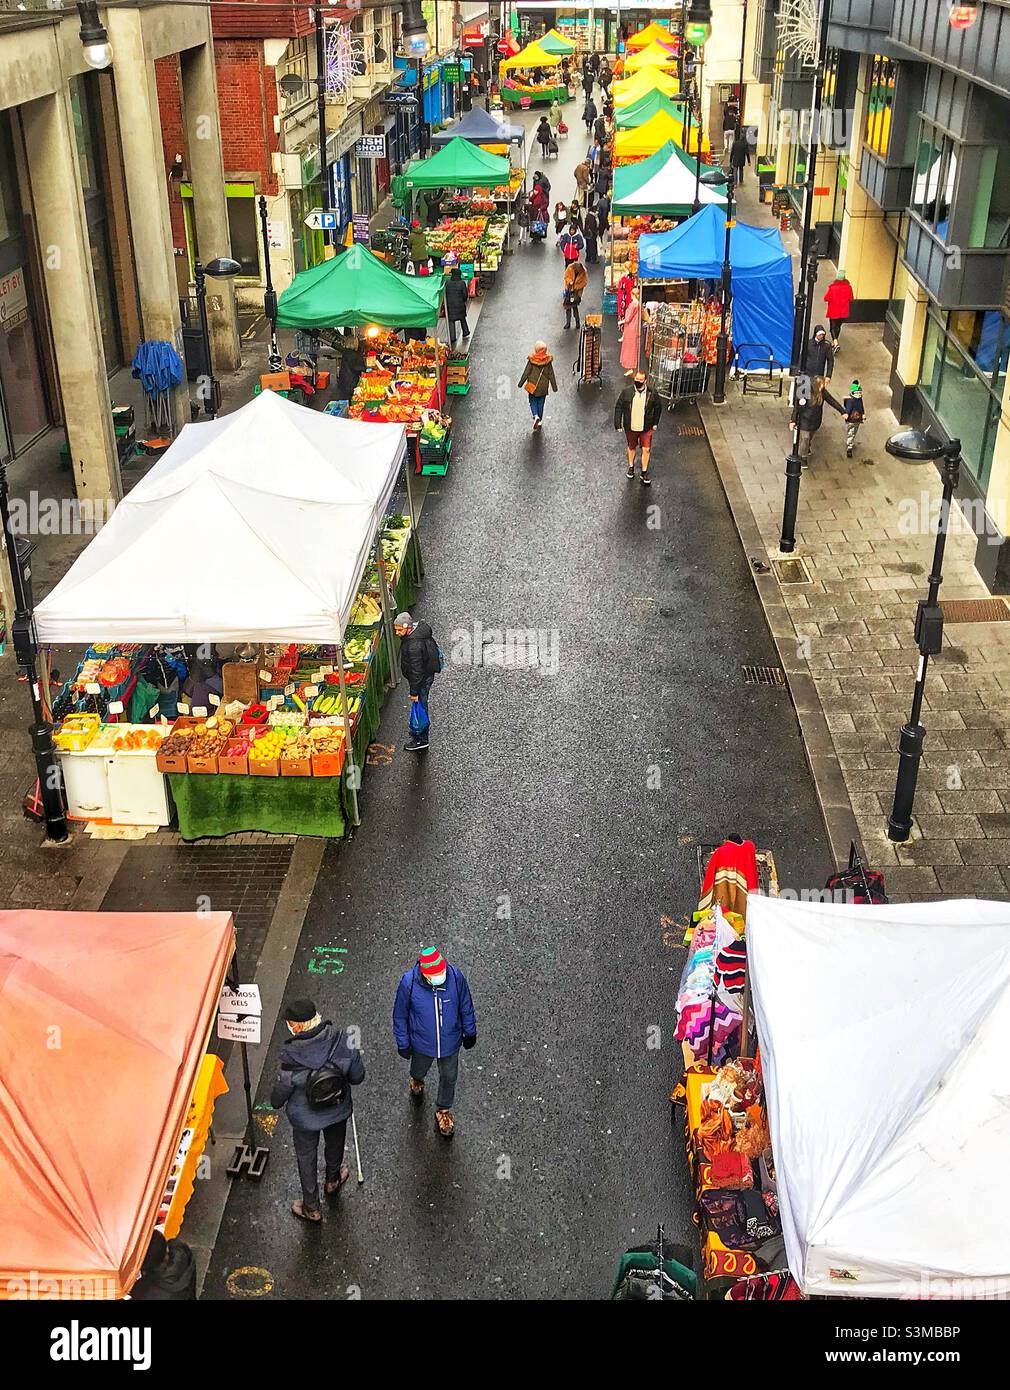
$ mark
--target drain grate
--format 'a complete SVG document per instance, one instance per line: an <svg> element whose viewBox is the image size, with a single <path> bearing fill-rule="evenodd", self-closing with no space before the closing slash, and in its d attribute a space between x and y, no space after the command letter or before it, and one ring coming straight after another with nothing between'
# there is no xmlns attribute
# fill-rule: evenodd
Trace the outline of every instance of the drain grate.
<svg viewBox="0 0 1010 1390"><path fill-rule="evenodd" d="M699 425L687 424L680 424L678 427L678 435L682 437L695 437L704 436L705 431L703 427Z"/></svg>
<svg viewBox="0 0 1010 1390"><path fill-rule="evenodd" d="M972 600L951 600L941 604L944 619L946 623L999 622L1010 621L1010 609L1001 598Z"/></svg>
<svg viewBox="0 0 1010 1390"><path fill-rule="evenodd" d="M786 683L785 673L781 667L765 665L743 665L742 669L745 684L752 685L784 687Z"/></svg>
<svg viewBox="0 0 1010 1390"><path fill-rule="evenodd" d="M794 557L787 559L773 561L778 579L781 584L812 583L810 574L803 559L799 557Z"/></svg>

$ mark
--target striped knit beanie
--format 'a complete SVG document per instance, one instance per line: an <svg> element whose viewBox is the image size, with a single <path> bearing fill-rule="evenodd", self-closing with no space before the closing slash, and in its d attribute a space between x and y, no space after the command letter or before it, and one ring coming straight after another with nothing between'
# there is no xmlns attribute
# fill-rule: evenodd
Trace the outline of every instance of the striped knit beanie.
<svg viewBox="0 0 1010 1390"><path fill-rule="evenodd" d="M447 972L447 964L440 951L434 947L427 947L420 950L419 961L422 976L430 983L441 983Z"/></svg>

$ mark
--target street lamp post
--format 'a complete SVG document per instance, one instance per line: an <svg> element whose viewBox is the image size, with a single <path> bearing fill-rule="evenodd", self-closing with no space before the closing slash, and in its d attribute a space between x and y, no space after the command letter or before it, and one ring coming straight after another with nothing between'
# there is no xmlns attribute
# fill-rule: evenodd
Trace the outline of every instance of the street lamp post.
<svg viewBox="0 0 1010 1390"><path fill-rule="evenodd" d="M743 134L744 115L745 72L746 52L747 0L743 0L739 82L738 87L738 106L735 134L738 139Z"/></svg>
<svg viewBox="0 0 1010 1390"><path fill-rule="evenodd" d="M942 651L943 615L938 599L951 504L959 481L961 442L955 438L945 444L918 430L907 430L892 436L885 445L887 452L897 458L912 462L943 461L943 488L927 598L918 604L915 622L915 638L920 655L910 714L899 735L899 761L892 809L888 819L887 837L894 842L907 842L911 832L914 797L926 730L920 722L928 660Z"/></svg>
<svg viewBox="0 0 1010 1390"><path fill-rule="evenodd" d="M270 324L270 340L269 359L272 370L277 370L280 362L277 344L276 324L277 310L277 297L273 286L271 266L269 225L266 196L260 195L258 202L263 252L265 284L264 303L264 314Z"/></svg>
<svg viewBox="0 0 1010 1390"><path fill-rule="evenodd" d="M831 5L830 0L821 0L819 31L811 112L811 124L805 182L803 223L800 256L800 268L794 305L794 326L791 362L794 371L804 371L810 309L813 301L813 285L817 281L814 273L810 294L806 293L805 274L809 277L808 263L811 256L812 220L821 120L821 107Z"/></svg>
<svg viewBox="0 0 1010 1390"><path fill-rule="evenodd" d="M799 423L796 419L793 428L791 453L786 458L786 481L779 548L782 553L792 553L795 548L795 532L802 472L802 460L799 455ZM805 334L800 347L800 374L794 381L794 393L799 390L808 391L808 385L804 379L808 348L808 340ZM808 298L812 302L817 276L817 256L812 254L807 264Z"/></svg>
<svg viewBox="0 0 1010 1390"><path fill-rule="evenodd" d="M214 419L220 407L220 385L214 374L209 326L206 304L206 277L217 278L232 278L242 271L238 262L228 257L214 259L205 266L198 260L194 267L194 277L207 374L207 384L204 402L204 412L209 419Z"/></svg>
<svg viewBox="0 0 1010 1390"><path fill-rule="evenodd" d="M326 103L326 65L323 15L321 1L315 5L314 16L315 56L316 64L317 110L320 180L324 212L330 210L332 196L327 158ZM323 230L323 245L336 243L335 233Z"/></svg>
<svg viewBox="0 0 1010 1390"><path fill-rule="evenodd" d="M696 174L693 207L693 214L697 214L701 208L700 193L702 147L704 131L703 116L703 81L704 59L704 44L698 46L697 81L698 116L695 159L696 165Z"/></svg>
<svg viewBox="0 0 1010 1390"><path fill-rule="evenodd" d="M726 195L724 257L722 267L720 311L720 330L717 337L715 382L713 392L713 404L724 404L726 399L726 382L728 362L728 343L727 320L732 297L731 274L731 232L735 222L734 211L735 177L731 166L726 184ZM706 172L701 181L707 186L717 186L723 184L724 176L721 169Z"/></svg>
<svg viewBox="0 0 1010 1390"><path fill-rule="evenodd" d="M696 69L697 75L696 93L698 101L698 108L695 192L693 206L694 215L700 210L700 169L703 135L703 82L704 46L711 34L712 11L709 0L691 0L689 16L684 20L683 32L686 39L696 51L697 57ZM686 143L690 154L690 138Z"/></svg>
<svg viewBox="0 0 1010 1390"><path fill-rule="evenodd" d="M6 457L0 457L0 518L12 581L15 608L11 630L16 660L26 673L34 720L30 733L48 842L59 843L66 841L68 834L60 770L55 758L51 726L41 695L37 661L38 651L28 559L19 555L10 519Z"/></svg>

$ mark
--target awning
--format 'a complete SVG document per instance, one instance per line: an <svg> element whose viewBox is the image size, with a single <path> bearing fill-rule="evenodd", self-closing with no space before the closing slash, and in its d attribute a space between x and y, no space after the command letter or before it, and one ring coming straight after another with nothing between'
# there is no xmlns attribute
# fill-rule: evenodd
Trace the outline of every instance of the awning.
<svg viewBox="0 0 1010 1390"><path fill-rule="evenodd" d="M433 143L440 145L449 143L458 138L478 144L505 144L523 141L525 133L523 127L500 119L478 106L474 106L454 124L432 136Z"/></svg>
<svg viewBox="0 0 1010 1390"><path fill-rule="evenodd" d="M659 68L646 68L612 84L612 92L615 108L630 105L654 91L658 91L667 96L676 96L679 91L679 83L677 79Z"/></svg>
<svg viewBox="0 0 1010 1390"><path fill-rule="evenodd" d="M703 152L710 152L710 144L707 136L700 133L698 125L692 121L689 131L685 122L665 111L659 111L641 125L633 129L619 130L614 135L614 152L617 159L642 159L654 153L670 140L693 153L697 153L700 145Z"/></svg>
<svg viewBox="0 0 1010 1390"><path fill-rule="evenodd" d="M277 327L311 329L359 326L375 324L390 327L431 327L438 321L443 291L442 276L408 276L398 272L360 243L337 256L298 274L278 300Z"/></svg>
<svg viewBox="0 0 1010 1390"><path fill-rule="evenodd" d="M676 68L678 60L671 50L658 42L654 42L642 49L629 55L625 62L625 71L632 72L647 68L658 68L667 72Z"/></svg>
<svg viewBox="0 0 1010 1390"><path fill-rule="evenodd" d="M406 189L469 187L492 188L509 183L511 168L508 158L492 155L465 139L457 136L436 153L409 166L402 176Z"/></svg>
<svg viewBox="0 0 1010 1390"><path fill-rule="evenodd" d="M687 155L672 142L668 142L653 156L641 162L615 168L614 174L612 214L618 217L648 213L664 214L673 217L689 217L693 211L696 185L700 204L726 205L726 195L696 179L697 161ZM703 170L712 166L701 165Z"/></svg>
<svg viewBox="0 0 1010 1390"><path fill-rule="evenodd" d="M679 38L672 33L670 29L652 21L644 28L627 40L626 47L629 52L642 50L657 42L674 48L679 45Z"/></svg>
<svg viewBox="0 0 1010 1390"><path fill-rule="evenodd" d="M134 1284L153 1231L235 945L230 913L93 913L6 911L0 919L0 1298L31 1296L30 1280L56 1280L61 1297L121 1298Z"/></svg>
<svg viewBox="0 0 1010 1390"><path fill-rule="evenodd" d="M562 55L558 53L552 53L543 48L538 43L533 42L517 53L503 60L499 67L501 71L531 67L551 67L560 65Z"/></svg>
<svg viewBox="0 0 1010 1390"><path fill-rule="evenodd" d="M557 29L553 28L537 40L539 47L549 53L561 56L569 56L575 52L575 44L567 40Z"/></svg>
<svg viewBox="0 0 1010 1390"><path fill-rule="evenodd" d="M615 109L615 130L634 129L643 125L655 115L663 111L679 123L684 121L684 102L686 98L672 98L655 89L630 105L625 105Z"/></svg>

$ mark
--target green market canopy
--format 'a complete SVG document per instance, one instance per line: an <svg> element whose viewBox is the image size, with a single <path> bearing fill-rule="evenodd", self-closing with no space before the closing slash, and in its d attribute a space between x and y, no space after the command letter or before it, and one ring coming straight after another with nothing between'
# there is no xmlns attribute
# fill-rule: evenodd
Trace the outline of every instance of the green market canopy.
<svg viewBox="0 0 1010 1390"><path fill-rule="evenodd" d="M642 125L659 112L665 112L675 120L683 122L684 118L682 107L686 98L679 96L671 98L656 88L630 105L615 110L615 128L619 130L636 128Z"/></svg>
<svg viewBox="0 0 1010 1390"><path fill-rule="evenodd" d="M575 44L565 38L555 29L551 29L537 41L540 48L550 54L560 56L568 56L575 52Z"/></svg>
<svg viewBox="0 0 1010 1390"><path fill-rule="evenodd" d="M493 188L509 182L511 167L508 158L491 154L465 139L456 137L436 153L409 166L402 177L404 189L469 187Z"/></svg>
<svg viewBox="0 0 1010 1390"><path fill-rule="evenodd" d="M624 216L651 213L687 218L693 211L696 183L696 162L671 141L665 144L649 158L632 164L617 167L614 172L612 216ZM726 205L726 197L722 192L701 182L698 186L698 197L701 204ZM703 170L713 167L702 165Z"/></svg>
<svg viewBox="0 0 1010 1390"><path fill-rule="evenodd" d="M396 328L410 327L425 328L435 325L439 317L443 293L442 275L414 277L396 271L362 245L357 244L336 257L298 274L289 288L282 293L278 302L277 326L281 328L315 329L373 324Z"/></svg>

